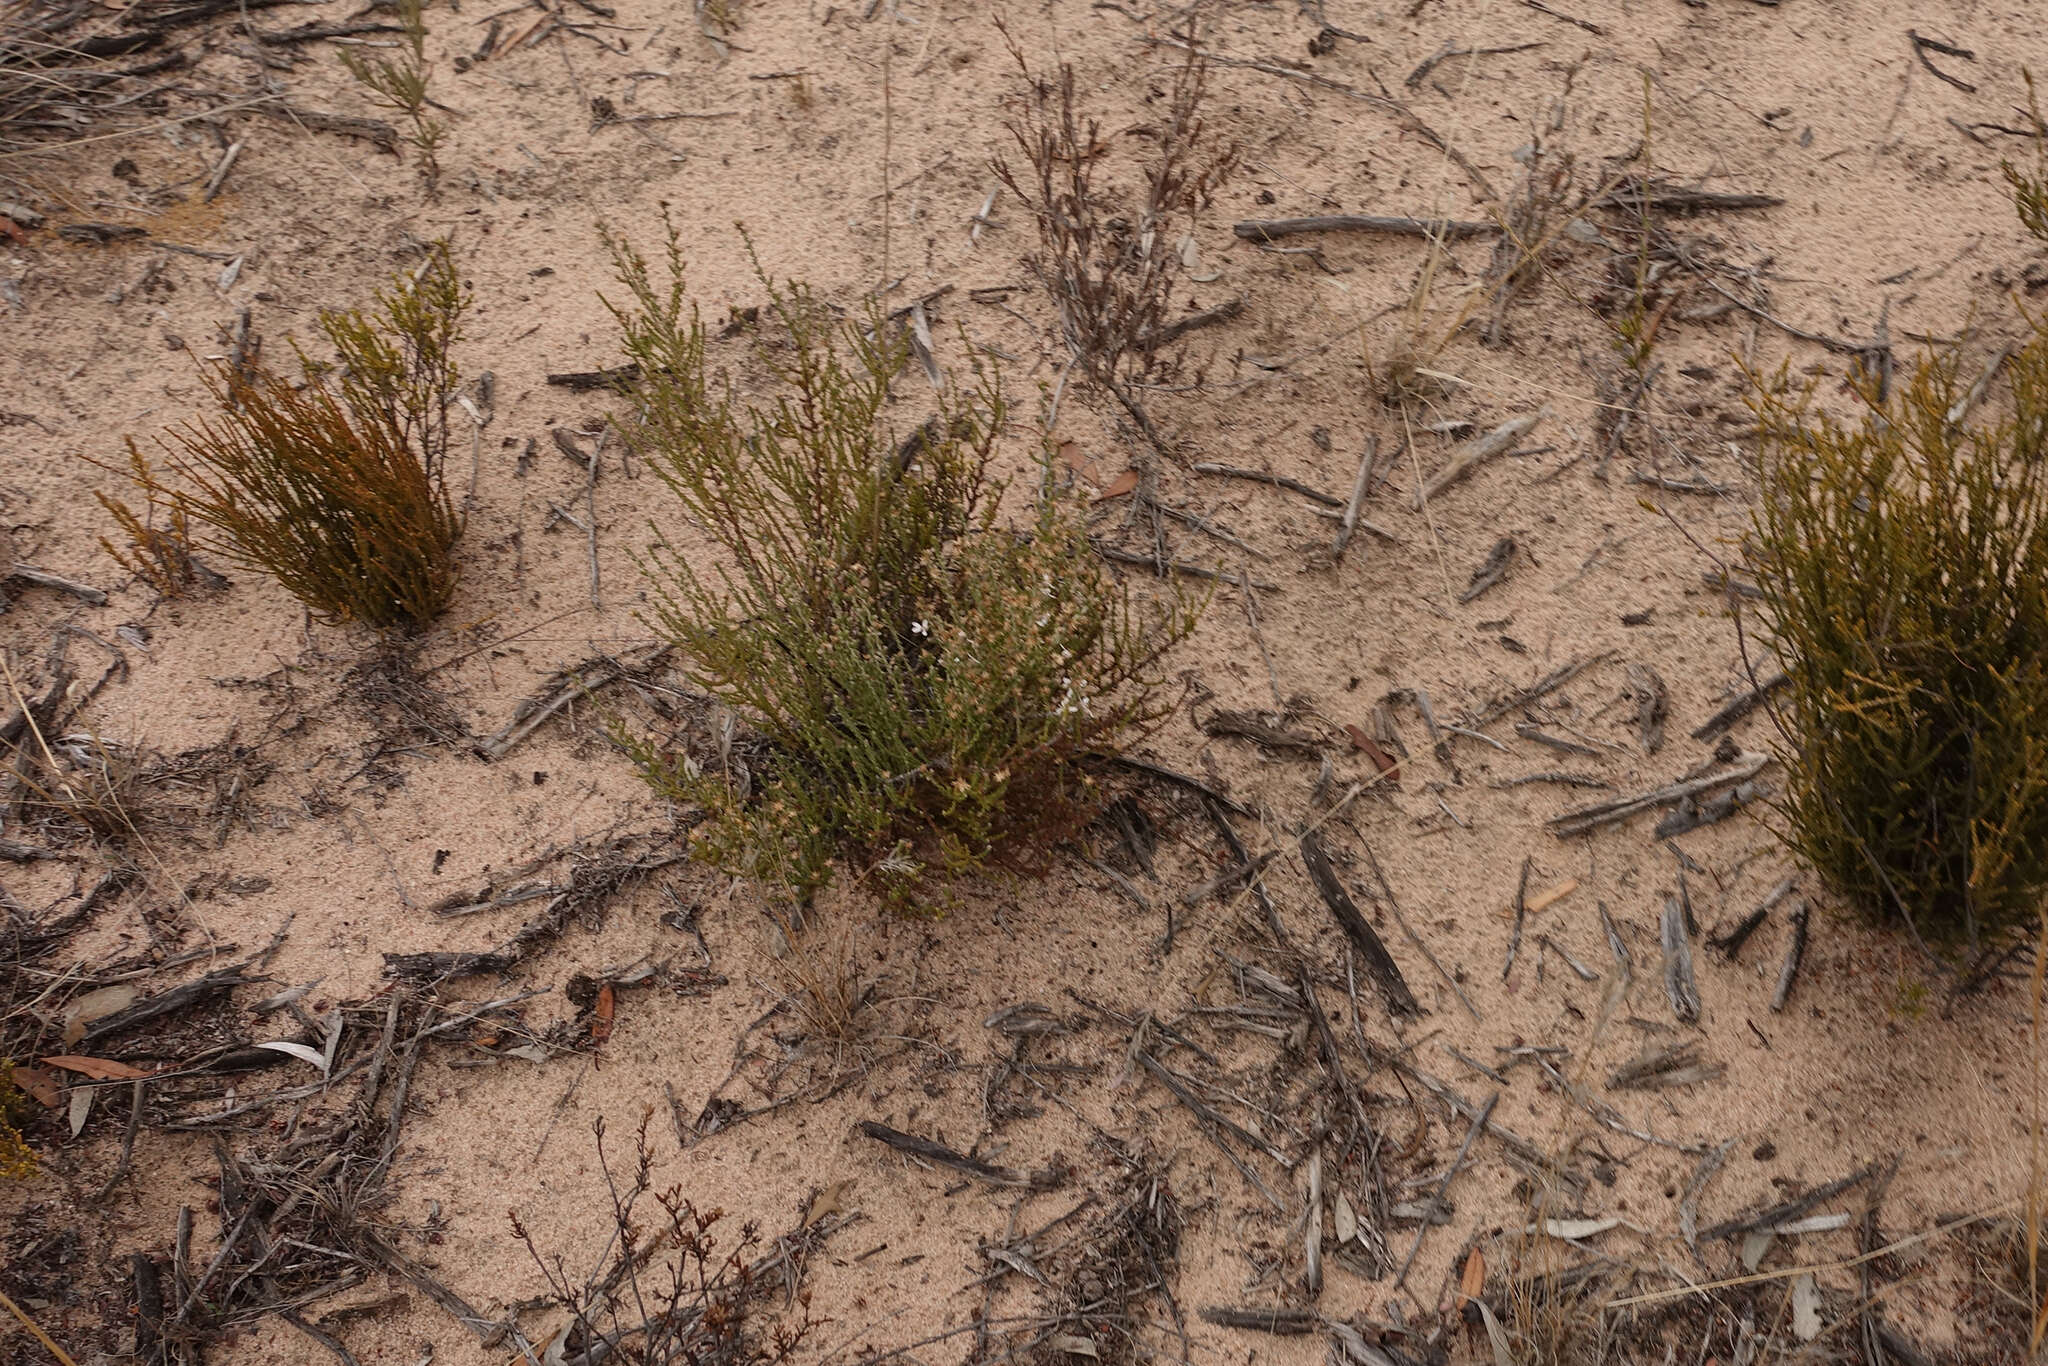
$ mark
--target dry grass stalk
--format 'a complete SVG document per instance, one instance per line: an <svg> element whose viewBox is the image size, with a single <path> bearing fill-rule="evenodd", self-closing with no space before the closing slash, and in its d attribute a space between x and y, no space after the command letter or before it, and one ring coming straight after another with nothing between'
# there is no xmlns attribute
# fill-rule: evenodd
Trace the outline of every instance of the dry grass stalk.
<svg viewBox="0 0 2048 1366"><path fill-rule="evenodd" d="M163 50L161 30L114 27L105 23L111 12L95 5L54 0L8 0L0 6L0 184L31 191L30 168L61 160L66 145L95 135L91 130L105 126L130 127L162 109L162 96L132 89L132 81L185 64L185 55L177 49Z"/></svg>

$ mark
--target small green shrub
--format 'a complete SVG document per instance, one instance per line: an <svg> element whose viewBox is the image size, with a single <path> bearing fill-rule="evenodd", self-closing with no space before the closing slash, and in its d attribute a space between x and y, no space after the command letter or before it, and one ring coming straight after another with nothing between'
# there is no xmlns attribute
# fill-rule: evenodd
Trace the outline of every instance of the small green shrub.
<svg viewBox="0 0 2048 1366"><path fill-rule="evenodd" d="M1832 417L1780 383L1759 389L1761 498L1755 515L1753 555L1769 633L1791 679L1781 717L1789 739L1783 834L1848 903L1881 924L1902 925L1942 958L1980 961L2037 921L2048 882L2048 330L2039 329L2007 363L2011 392L1999 420L1966 418L1968 383L1953 352L1925 359L1894 395L1880 399L1874 378L1858 389L1865 409L1854 421Z"/></svg>
<svg viewBox="0 0 2048 1366"><path fill-rule="evenodd" d="M209 529L208 550L273 575L318 618L332 623L361 622L382 628L422 624L444 608L457 581L453 550L464 523L446 487L447 408L459 377L451 352L468 298L444 241L413 275L378 293L375 311L322 312L317 327L340 357L333 366L298 352L299 381L255 364L216 363L202 373L218 412L170 433L161 443L172 456L167 470L181 481L175 488L145 464L135 467L138 484L182 521Z"/></svg>
<svg viewBox="0 0 2048 1366"><path fill-rule="evenodd" d="M395 0L403 41L397 58L367 55L364 49L344 48L340 58L349 75L379 104L405 116L410 126L404 137L420 153L420 168L430 191L437 182L440 170L436 154L445 136L445 127L426 113L433 103L427 94L430 66L423 53L427 34L423 14L424 0Z"/></svg>
<svg viewBox="0 0 2048 1366"><path fill-rule="evenodd" d="M2002 171L2013 193L2016 209L2023 225L2035 237L2048 244L2048 120L2043 119L2031 71L2024 73L2028 94L2028 110L2036 137L2035 169L2030 175L2010 161L2002 161Z"/></svg>
<svg viewBox="0 0 2048 1366"><path fill-rule="evenodd" d="M0 1059L0 1178L23 1179L33 1174L36 1168L33 1151L28 1147L18 1125L24 1122L29 1108L29 1099L13 1080L13 1059Z"/></svg>
<svg viewBox="0 0 2048 1366"><path fill-rule="evenodd" d="M126 442L129 478L146 500L140 514L119 498L97 490L94 496L114 522L125 545L103 536L99 544L118 564L164 598L181 597L191 590L201 574L192 554L189 519L172 500L162 495L149 462L132 439Z"/></svg>
<svg viewBox="0 0 2048 1366"><path fill-rule="evenodd" d="M727 867L807 896L842 856L894 898L905 898L925 876L966 873L995 859L1016 860L1077 825L1095 799L1094 785L1076 760L1117 746L1159 715L1153 666L1194 624L1188 603L1146 609L1112 579L1088 543L1080 509L1043 479L1036 491L1010 490L991 468L1008 410L997 374L978 368L974 390L942 393L931 418L901 441L884 420L908 349L878 312L859 325L838 322L804 284L775 285L755 266L767 296L757 354L772 396L749 400L707 366L705 330L686 298L680 247L671 226L664 286L634 248L607 236L628 301L610 306L638 372L629 438L671 489L681 512L717 549L716 567L699 568L664 534L642 565L657 600L650 624L686 656L694 680L760 730L777 758L757 791L643 745L635 753L656 790L709 811L697 834L701 853Z"/></svg>

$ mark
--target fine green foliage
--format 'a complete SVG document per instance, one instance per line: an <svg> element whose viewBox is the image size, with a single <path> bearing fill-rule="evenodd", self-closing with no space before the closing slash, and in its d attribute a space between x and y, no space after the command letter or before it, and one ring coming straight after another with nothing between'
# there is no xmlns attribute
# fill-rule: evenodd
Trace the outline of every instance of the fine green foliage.
<svg viewBox="0 0 2048 1366"><path fill-rule="evenodd" d="M445 410L459 378L452 356L467 298L446 243L437 243L420 269L377 297L375 311L322 312L318 329L338 354L338 366L297 355L303 383L258 365L241 370L223 361L202 373L219 411L163 438L180 485L172 488L147 466L137 466L137 478L153 498L165 499L175 516L208 529L207 549L273 575L320 620L386 628L419 625L445 607L457 578L452 554L463 524L443 479L448 435Z"/></svg>
<svg viewBox="0 0 2048 1366"><path fill-rule="evenodd" d="M2036 134L2035 169L2030 175L2010 161L2002 161L2002 171L2014 195L2016 209L2023 225L2034 237L2048 244L2048 120L2043 119L2032 73L2024 72L2028 93L2028 109Z"/></svg>
<svg viewBox="0 0 2048 1366"><path fill-rule="evenodd" d="M124 545L102 536L99 544L120 565L164 598L181 597L191 590L201 573L192 555L189 519L176 503L162 494L150 464L131 437L126 443L129 476L134 486L144 495L144 510L139 514L121 499L97 490L94 496L115 523Z"/></svg>
<svg viewBox="0 0 2048 1366"><path fill-rule="evenodd" d="M378 103L405 116L411 126L404 136L420 154L420 165L430 190L440 174L436 153L445 135L445 127L426 113L433 103L428 96L428 66L423 49L427 32L423 17L423 0L396 0L403 41L398 57L366 56L363 49L343 48L340 59L349 73Z"/></svg>
<svg viewBox="0 0 2048 1366"><path fill-rule="evenodd" d="M1755 515L1753 556L1770 636L1787 669L1784 835L1848 903L1878 923L1904 927L1939 957L1979 962L2036 921L2048 879L2048 330L2038 330L2007 364L2011 393L1998 420L1968 418L1967 382L1953 353L1928 358L1887 398L1871 377L1859 386L1865 411L1849 422L1825 413L1783 385L1759 386L1761 500Z"/></svg>
<svg viewBox="0 0 2048 1366"><path fill-rule="evenodd" d="M30 1108L28 1098L13 1081L13 1059L0 1059L0 1178L25 1179L36 1170L34 1156L17 1126Z"/></svg>
<svg viewBox="0 0 2048 1366"><path fill-rule="evenodd" d="M860 325L840 324L806 286L760 280L768 298L757 355L771 396L747 400L707 366L705 330L685 295L680 247L670 228L665 286L633 247L607 237L628 301L611 307L639 373L629 437L674 494L679 512L716 547L715 565L694 566L676 540L663 534L643 564L655 601L650 624L686 656L694 681L746 718L768 741L777 759L758 791L643 745L634 751L656 790L709 812L696 834L700 853L726 867L807 897L842 857L892 899L905 900L922 880L967 872L998 859L1017 864L1082 821L1097 793L1077 760L1116 748L1160 714L1153 666L1194 624L1185 602L1151 610L1132 600L1091 551L1078 507L1042 482L1038 492L1008 491L991 466L1008 411L998 376L978 367L975 388L941 394L935 415L900 442L884 421L908 347L877 312Z"/></svg>

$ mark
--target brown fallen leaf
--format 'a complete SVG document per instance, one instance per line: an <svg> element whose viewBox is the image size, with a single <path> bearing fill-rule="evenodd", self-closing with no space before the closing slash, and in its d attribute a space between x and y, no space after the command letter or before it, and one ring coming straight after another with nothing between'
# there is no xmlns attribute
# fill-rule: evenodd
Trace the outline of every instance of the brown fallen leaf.
<svg viewBox="0 0 2048 1366"><path fill-rule="evenodd" d="M1381 774L1398 782L1399 772L1399 762L1376 742L1359 726L1347 723L1343 728L1355 749L1365 753Z"/></svg>
<svg viewBox="0 0 2048 1366"><path fill-rule="evenodd" d="M854 1185L853 1179L842 1179L821 1189L803 1218L806 1225L814 1225L831 1215L844 1212L849 1208Z"/></svg>
<svg viewBox="0 0 2048 1366"><path fill-rule="evenodd" d="M605 983L600 989L596 1001L590 1035L595 1042L603 1042L609 1038L613 1030L615 1014L615 991L612 983Z"/></svg>
<svg viewBox="0 0 2048 1366"><path fill-rule="evenodd" d="M1096 496L1096 501L1104 501L1125 496L1137 487L1141 475L1135 470L1127 470Z"/></svg>
<svg viewBox="0 0 2048 1366"><path fill-rule="evenodd" d="M1458 1303L1460 1309L1466 1301L1478 1299L1484 1287L1486 1265L1481 1251L1475 1247L1467 1257L1462 1270Z"/></svg>
<svg viewBox="0 0 2048 1366"><path fill-rule="evenodd" d="M134 986L126 984L118 984L85 993L71 1001L64 1015L63 1044L71 1047L83 1038L89 1026L99 1020L135 1004L139 994Z"/></svg>
<svg viewBox="0 0 2048 1366"><path fill-rule="evenodd" d="M153 1073L118 1061L75 1055L59 1055L42 1058L42 1064L81 1074L95 1080L129 1080L147 1078Z"/></svg>
<svg viewBox="0 0 2048 1366"><path fill-rule="evenodd" d="M54 1070L38 1066L17 1066L12 1073L12 1080L20 1090L48 1109L55 1109L62 1102L63 1086Z"/></svg>

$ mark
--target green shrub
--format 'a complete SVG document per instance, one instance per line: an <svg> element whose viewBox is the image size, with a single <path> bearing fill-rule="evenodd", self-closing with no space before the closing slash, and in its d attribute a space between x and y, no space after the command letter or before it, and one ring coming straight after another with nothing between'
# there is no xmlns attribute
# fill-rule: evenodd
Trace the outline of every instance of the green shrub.
<svg viewBox="0 0 2048 1366"><path fill-rule="evenodd" d="M423 54L427 32L423 15L423 0L394 0L403 40L396 57L372 56L361 49L343 48L340 61L354 80L367 91L375 102L405 116L411 128L403 135L420 153L420 167L430 192L437 185L440 169L436 153L445 137L445 127L426 113L435 104L428 94L431 66Z"/></svg>
<svg viewBox="0 0 2048 1366"><path fill-rule="evenodd" d="M2048 242L2048 120L2043 119L2031 71L2023 72L2028 92L2028 111L2036 136L2035 169L2030 175L2010 161L2002 161L2002 171L2013 193L2016 209L2023 225L2032 235L2044 242Z"/></svg>
<svg viewBox="0 0 2048 1366"><path fill-rule="evenodd" d="M103 535L99 544L119 565L164 598L182 597L199 581L200 569L191 552L189 520L172 500L163 496L147 459L131 438L126 444L129 478L145 497L144 511L139 514L120 498L95 490L95 497L114 522L125 546Z"/></svg>
<svg viewBox="0 0 2048 1366"><path fill-rule="evenodd" d="M0 1178L24 1179L36 1171L34 1154L23 1137L18 1125L25 1122L29 1107L29 1099L13 1080L13 1059L0 1059Z"/></svg>
<svg viewBox="0 0 2048 1366"><path fill-rule="evenodd" d="M1075 761L1118 746L1159 715L1153 666L1194 624L1186 602L1150 609L1132 600L1091 551L1079 507L1042 480L1036 490L1009 489L991 468L1008 412L998 375L978 366L974 389L941 393L931 418L899 441L884 417L908 352L888 321L872 310L861 326L838 322L804 284L775 285L755 266L767 299L756 353L770 397L742 399L729 377L709 372L705 330L686 298L679 244L671 226L664 286L634 248L607 236L628 301L610 306L639 375L628 437L673 492L680 512L716 547L715 566L699 568L663 533L642 565L656 599L650 624L685 656L694 681L750 721L776 757L755 790L644 745L635 752L656 790L709 812L696 834L701 853L728 868L808 895L841 856L893 898L905 898L926 877L959 874L998 860L1017 862L1074 827L1095 800L1094 783Z"/></svg>
<svg viewBox="0 0 2048 1366"><path fill-rule="evenodd" d="M2048 881L2048 445L2048 330L2038 329L2007 365L2011 393L1999 420L1969 418L1968 383L1953 352L1923 360L1896 393L1882 398L1873 379L1860 385L1863 413L1845 422L1778 386L1759 389L1762 491L1755 517L1753 555L1770 635L1791 679L1781 717L1790 740L1784 834L1846 902L1880 923L1903 926L1941 958L1980 962L2038 919Z"/></svg>
<svg viewBox="0 0 2048 1366"><path fill-rule="evenodd" d="M134 465L136 482L180 521L208 529L207 549L273 575L318 618L332 623L361 622L382 628L422 624L444 608L456 583L453 549L463 526L444 479L448 432L446 410L459 378L451 353L468 299L444 241L415 273L378 295L375 311L322 312L317 326L340 360L332 366L297 352L298 380L256 364L214 363L203 376L218 411L165 437L175 488L145 464Z"/></svg>

